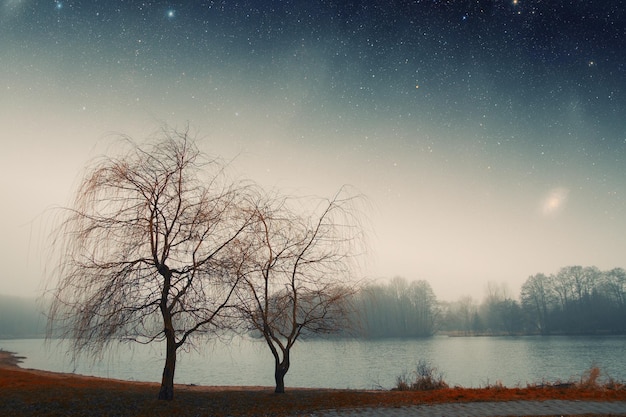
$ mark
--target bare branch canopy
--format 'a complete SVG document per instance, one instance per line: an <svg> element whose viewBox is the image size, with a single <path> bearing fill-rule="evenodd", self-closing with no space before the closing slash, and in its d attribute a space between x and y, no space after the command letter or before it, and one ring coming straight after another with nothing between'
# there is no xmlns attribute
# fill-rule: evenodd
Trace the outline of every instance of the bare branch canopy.
<svg viewBox="0 0 626 417"><path fill-rule="evenodd" d="M186 131L165 130L156 142L140 145L128 139L123 142L126 150L115 157L103 157L89 167L76 192L73 204L63 211L64 219L55 235L52 247L60 252L49 314L48 336L60 336L72 341L75 354L85 353L96 355L114 342L135 341L142 343L165 341L166 354L159 399L173 399L177 352L184 345L196 345L198 336L214 336L227 329L254 330L262 334L276 361L276 392L284 392L284 377L289 368L291 347L302 336L337 332L346 327L351 311L350 300L356 289L355 272L356 260L363 252L360 213L354 209L362 197L351 196L344 187L334 198L304 207L305 201L264 193L254 183L229 180L223 163L200 152Z"/></svg>
<svg viewBox="0 0 626 417"><path fill-rule="evenodd" d="M73 341L75 352L98 353L113 341L136 340L145 343L157 340L166 340L167 353L160 398L172 399L176 351L194 335L211 333L228 325L226 311L237 283L237 277L231 273L231 247L253 219L246 207L251 185L230 181L225 174L223 163L200 152L186 132L166 131L157 143L140 146L129 140L124 141L127 151L120 156L102 158L89 168L78 189L72 207L65 210L66 217L56 234L54 245L62 252L57 270L58 286L52 290L53 300L50 310L49 334L60 328L62 336Z"/></svg>

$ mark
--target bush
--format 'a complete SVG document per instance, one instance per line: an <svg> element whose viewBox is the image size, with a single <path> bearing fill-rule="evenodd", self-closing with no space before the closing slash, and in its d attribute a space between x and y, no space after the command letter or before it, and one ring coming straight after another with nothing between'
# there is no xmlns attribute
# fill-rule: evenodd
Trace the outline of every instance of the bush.
<svg viewBox="0 0 626 417"><path fill-rule="evenodd" d="M444 389L449 387L447 383L443 380L443 374L439 372L437 368L432 366L424 360L420 360L417 365L415 371L410 374L406 371L401 375L396 378L396 385L393 390L406 391L422 391Z"/></svg>
<svg viewBox="0 0 626 417"><path fill-rule="evenodd" d="M578 385L580 388L589 389L598 389L600 386L599 379L601 372L599 368L594 365L589 369L584 372L582 376Z"/></svg>
<svg viewBox="0 0 626 417"><path fill-rule="evenodd" d="M589 369L585 371L576 385L580 388L592 390L623 390L625 387L624 383L616 380L608 375L601 379L602 372L598 366L592 365Z"/></svg>

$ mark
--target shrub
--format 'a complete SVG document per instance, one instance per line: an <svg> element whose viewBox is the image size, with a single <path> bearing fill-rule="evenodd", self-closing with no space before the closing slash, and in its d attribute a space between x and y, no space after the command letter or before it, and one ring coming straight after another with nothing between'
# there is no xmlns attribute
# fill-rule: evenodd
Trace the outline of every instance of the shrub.
<svg viewBox="0 0 626 417"><path fill-rule="evenodd" d="M396 384L393 390L404 391L409 391L411 386L411 382L408 375L407 371L405 371L400 375L396 377Z"/></svg>
<svg viewBox="0 0 626 417"><path fill-rule="evenodd" d="M589 369L584 372L582 376L578 385L580 388L589 389L596 389L600 387L599 380L601 373L600 368L594 365Z"/></svg>
<svg viewBox="0 0 626 417"><path fill-rule="evenodd" d="M415 391L422 391L442 389L450 387L443 379L442 373L438 372L437 368L432 366L424 360L420 360L417 365L415 370L412 374L408 374L406 371L396 378L396 385L393 390L406 391L410 390ZM410 379L412 375L414 379Z"/></svg>
<svg viewBox="0 0 626 417"><path fill-rule="evenodd" d="M617 390L621 390L625 388L624 383L613 378L605 373L605 377L601 379L602 372L598 366L592 365L593 366L584 372L576 386L580 388L593 390L594 389Z"/></svg>

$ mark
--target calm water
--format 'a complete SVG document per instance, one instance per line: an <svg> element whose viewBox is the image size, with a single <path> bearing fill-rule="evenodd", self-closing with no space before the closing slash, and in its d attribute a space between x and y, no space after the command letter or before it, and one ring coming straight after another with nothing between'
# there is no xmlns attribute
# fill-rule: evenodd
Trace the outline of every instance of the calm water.
<svg viewBox="0 0 626 417"><path fill-rule="evenodd" d="M554 336L453 338L439 336L427 339L406 340L358 341L354 340L340 341L315 340L298 343L292 352L292 366L286 378L286 386L344 388L391 388L399 374L412 370L421 358L437 367L449 384L470 387L479 387L500 382L507 386L525 385L532 382L576 379L594 364L606 374L619 381L626 381L626 336L606 337L576 337ZM27 357L22 367L69 372L130 380L159 381L164 360L161 345L123 345L108 353L95 363L86 361L73 365L64 345L47 346L39 339L0 340L0 348L16 352ZM226 345L219 343L207 344L201 351L181 352L176 372L176 383L211 385L273 385L273 359L263 342L245 338L235 340Z"/></svg>

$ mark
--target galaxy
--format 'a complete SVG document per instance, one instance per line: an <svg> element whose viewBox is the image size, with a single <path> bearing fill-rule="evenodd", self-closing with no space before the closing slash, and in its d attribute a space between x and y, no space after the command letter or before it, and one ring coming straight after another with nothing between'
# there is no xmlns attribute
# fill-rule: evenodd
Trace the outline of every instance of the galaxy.
<svg viewBox="0 0 626 417"><path fill-rule="evenodd" d="M289 194L330 196L347 183L366 196L372 208L368 214L370 255L361 273L368 279L406 278L427 280L439 298L452 300L464 295L481 297L488 282L507 283L514 294L532 273L553 273L563 266L625 267L626 239L626 7L618 1L473 0L359 1L75 1L1 0L0 5L0 160L3 293L30 295L40 289L45 270L46 230L50 208L68 205L84 166L97 155L115 151L113 138L121 133L143 141L164 125L190 128L204 152L230 160L234 174Z"/></svg>

